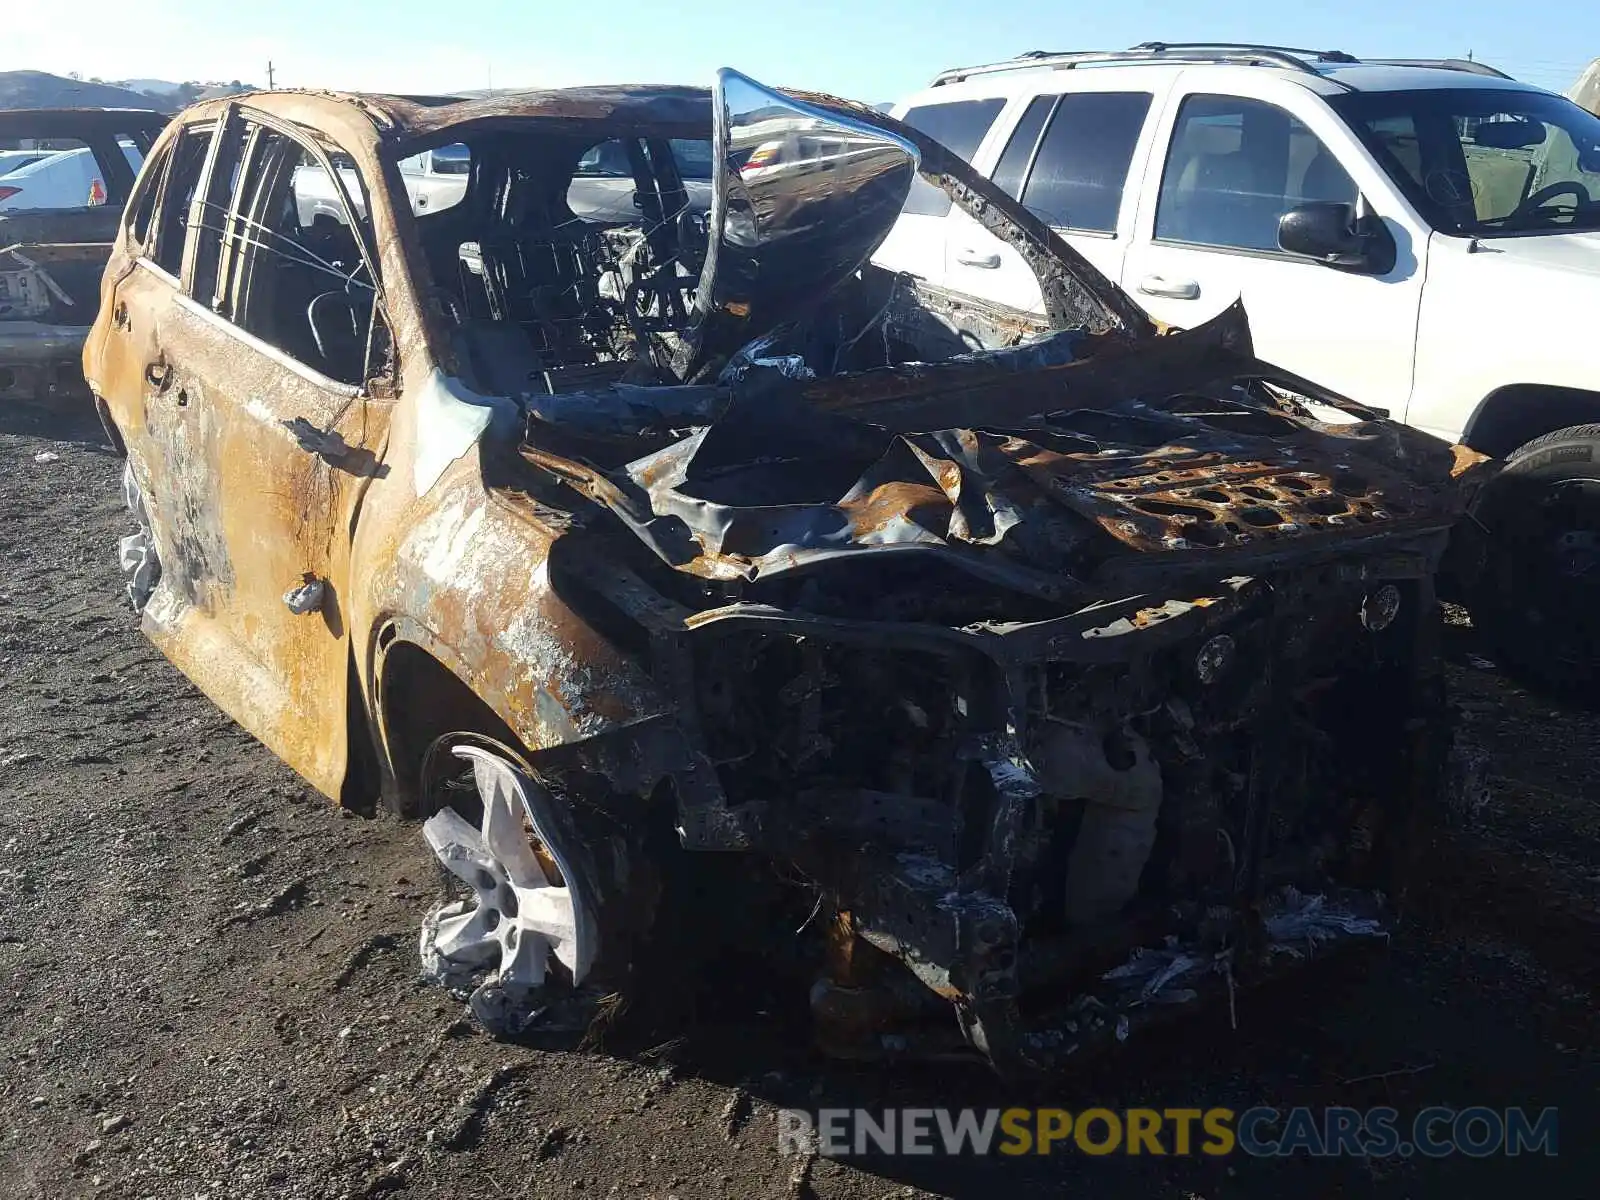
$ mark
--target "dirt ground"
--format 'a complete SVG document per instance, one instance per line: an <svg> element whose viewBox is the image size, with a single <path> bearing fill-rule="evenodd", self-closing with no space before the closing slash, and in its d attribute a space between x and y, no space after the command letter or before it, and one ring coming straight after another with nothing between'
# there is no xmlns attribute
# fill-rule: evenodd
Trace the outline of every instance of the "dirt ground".
<svg viewBox="0 0 1600 1200"><path fill-rule="evenodd" d="M1454 692L1475 738L1491 753L1491 806L1474 827L1442 833L1391 948L1359 967L1241 998L1236 1033L1224 1014L1202 1013L1083 1067L1045 1097L1016 1095L978 1071L853 1069L815 1060L787 1022L751 1003L686 1030L680 1040L623 1058L498 1044L463 1020L463 1005L415 978L418 919L437 884L417 827L339 814L199 694L142 639L121 596L113 545L125 528L115 459L92 424L0 416L0 1197L31 1197L751 1197L1026 1196L1225 1198L1287 1195L1592 1197L1600 1170L1600 1020L1600 720L1542 702L1498 675L1461 625L1451 628ZM776 1108L1021 1103L1089 1106L1393 1105L1406 1115L1427 1104L1560 1107L1560 1157L1361 1161L1135 1158L800 1160L776 1154Z"/></svg>

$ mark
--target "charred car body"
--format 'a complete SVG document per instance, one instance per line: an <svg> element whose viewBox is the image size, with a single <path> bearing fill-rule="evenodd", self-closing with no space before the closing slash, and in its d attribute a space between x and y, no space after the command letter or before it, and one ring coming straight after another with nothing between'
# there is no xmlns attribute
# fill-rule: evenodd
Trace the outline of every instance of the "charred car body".
<svg viewBox="0 0 1600 1200"><path fill-rule="evenodd" d="M715 89L584 89L447 103L288 92L197 106L157 145L109 269L84 365L128 449L127 495L141 528L122 549L146 633L218 703L329 796L358 804L375 791L412 816L469 893L425 922L422 953L430 972L473 981L479 1015L503 1027L632 988L661 960L680 880L700 872L797 901L805 923L765 931L816 952L812 1005L822 1039L840 1054L980 1052L1005 1071L1043 1069L1146 1012L1327 941L1376 934L1411 822L1436 789L1447 740L1434 638L1433 572L1476 459L1253 359L1242 313L1169 337L1037 221L936 145L876 112L827 98L778 93L726 71ZM918 174L1021 249L1045 285L1047 323L865 267ZM639 221L624 227L576 220L565 198L579 160L614 139L633 165ZM395 164L446 143L471 154L464 198L445 212L414 214ZM688 203L671 140L712 139L717 168L708 218ZM302 228L292 180L312 167L341 188L342 219ZM755 152L804 134L812 155Z"/></svg>
<svg viewBox="0 0 1600 1200"><path fill-rule="evenodd" d="M104 109L0 110L0 114L0 225L0 401L49 401L64 395L84 396L80 362L85 338L95 315L98 284L143 156L168 118L151 111Z"/></svg>

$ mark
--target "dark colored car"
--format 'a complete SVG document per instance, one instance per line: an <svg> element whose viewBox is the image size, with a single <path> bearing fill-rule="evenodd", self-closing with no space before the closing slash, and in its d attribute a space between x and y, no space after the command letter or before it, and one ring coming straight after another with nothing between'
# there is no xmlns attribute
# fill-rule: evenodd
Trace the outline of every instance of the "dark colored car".
<svg viewBox="0 0 1600 1200"><path fill-rule="evenodd" d="M63 395L84 394L80 365L83 341L96 312L99 283L142 157L169 118L151 111L106 109L32 109L0 111L0 150L10 151L0 176L0 403L47 401Z"/></svg>

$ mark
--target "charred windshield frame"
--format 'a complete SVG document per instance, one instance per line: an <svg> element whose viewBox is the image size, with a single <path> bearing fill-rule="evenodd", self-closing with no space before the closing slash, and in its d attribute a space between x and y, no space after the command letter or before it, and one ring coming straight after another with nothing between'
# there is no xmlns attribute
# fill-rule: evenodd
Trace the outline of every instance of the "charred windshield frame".
<svg viewBox="0 0 1600 1200"><path fill-rule="evenodd" d="M1600 229L1600 171L1583 171L1578 163L1591 154L1600 159L1600 119L1561 96L1542 92L1484 88L1359 92L1329 98L1328 103L1351 128L1404 195L1430 225L1441 232L1468 237L1492 237ZM1526 118L1567 132L1572 163L1563 166L1551 160L1556 140L1547 133L1542 144L1522 148L1530 156L1517 204L1506 211L1480 217L1476 198L1482 187L1469 168L1468 150L1481 144L1471 139L1465 124L1477 118L1505 115ZM1409 123L1415 143L1416 163L1403 163L1392 140L1380 130L1383 122ZM1528 200L1559 184L1549 201L1524 208Z"/></svg>

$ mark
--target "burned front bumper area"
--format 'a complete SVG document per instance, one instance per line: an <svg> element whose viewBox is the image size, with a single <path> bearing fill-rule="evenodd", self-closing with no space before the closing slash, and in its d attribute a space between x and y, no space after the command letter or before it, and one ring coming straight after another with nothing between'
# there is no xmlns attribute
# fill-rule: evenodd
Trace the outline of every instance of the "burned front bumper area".
<svg viewBox="0 0 1600 1200"><path fill-rule="evenodd" d="M1415 810L1433 794L1447 739L1436 653L1432 571L1443 535L1421 534L1361 561L1335 560L1225 581L1181 598L1138 597L1035 623L944 628L911 622L829 620L743 603L686 615L687 634L655 640L653 668L677 690L689 753L675 779L681 840L690 851L753 850L815 886L821 897L809 929L825 943L824 967L810 994L817 1036L829 1052L851 1057L984 1055L1006 1074L1048 1069L1096 1039L1118 1038L1172 1003L1260 978L1277 961L1325 951L1332 942L1381 934L1382 898L1401 884L1406 834ZM614 598L646 596L606 569Z"/></svg>
<svg viewBox="0 0 1600 1200"><path fill-rule="evenodd" d="M817 899L806 928L826 945L811 1004L821 1042L839 1055L980 1054L1008 1074L1048 1069L1098 1038L1117 1038L1174 1002L1260 977L1276 962L1382 934L1382 898L1402 887L1412 818L1435 797L1448 747L1432 579L1476 468L1471 457L1349 405L1356 422L1323 425L1295 400L1297 384L1252 361L1201 362L1206 344L1190 334L1133 358L1064 367L1059 391L1047 366L990 387L984 359L820 381L804 406L788 403L782 385L746 380L715 421L602 474L526 444L522 457L609 511L551 554L551 580L613 631L644 627L633 643L675 708L668 719L688 750L672 774L681 844L690 851L754 850ZM937 421L982 412L995 423L942 427Z"/></svg>
<svg viewBox="0 0 1600 1200"><path fill-rule="evenodd" d="M822 1038L840 1053L957 1051L964 1040L1006 1070L1047 1067L1098 1033L1114 1035L1149 1000L1102 979L1139 947L1177 947L1214 963L1218 983L1259 974L1276 952L1265 923L1287 903L1285 887L1328 896L1393 887L1390 868L1412 804L1429 793L1439 754L1439 694L1432 661L1428 547L1361 568L1341 563L1268 578L1233 578L1209 594L1158 603L1132 602L1037 626L956 636L948 649L898 647L889 628L798 639L749 626L707 639L696 649L703 743L730 795L767 797L750 839L790 859L821 886L838 924L829 974L812 993Z"/></svg>

